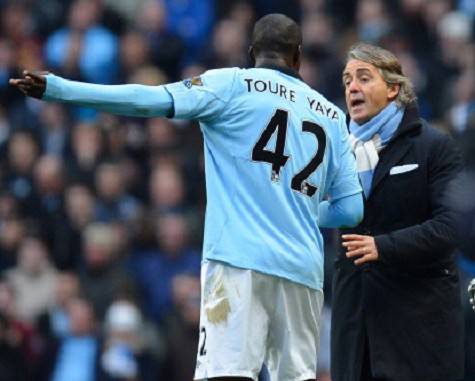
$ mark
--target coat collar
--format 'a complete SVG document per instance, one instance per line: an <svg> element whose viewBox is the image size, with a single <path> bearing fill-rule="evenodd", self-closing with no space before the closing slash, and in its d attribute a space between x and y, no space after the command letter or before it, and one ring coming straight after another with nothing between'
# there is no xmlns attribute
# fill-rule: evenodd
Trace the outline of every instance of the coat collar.
<svg viewBox="0 0 475 381"><path fill-rule="evenodd" d="M419 111L416 103L412 103L406 107L403 118L399 127L396 131L392 139L394 140L408 133L413 132L420 129L422 125L422 120L419 115Z"/></svg>

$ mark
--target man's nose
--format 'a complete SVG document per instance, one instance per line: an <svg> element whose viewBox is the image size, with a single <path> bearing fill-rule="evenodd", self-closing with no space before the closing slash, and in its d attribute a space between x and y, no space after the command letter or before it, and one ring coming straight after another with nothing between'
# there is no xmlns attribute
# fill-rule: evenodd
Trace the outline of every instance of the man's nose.
<svg viewBox="0 0 475 381"><path fill-rule="evenodd" d="M352 93L359 91L360 89L358 85L357 81L353 80L348 84L348 90L351 94Z"/></svg>

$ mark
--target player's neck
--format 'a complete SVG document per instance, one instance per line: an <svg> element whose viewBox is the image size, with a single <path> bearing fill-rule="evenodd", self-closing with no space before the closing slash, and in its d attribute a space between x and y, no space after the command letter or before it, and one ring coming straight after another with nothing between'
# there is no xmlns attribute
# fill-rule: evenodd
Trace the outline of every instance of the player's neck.
<svg viewBox="0 0 475 381"><path fill-rule="evenodd" d="M291 66L288 63L284 58L280 57L272 57L272 58L263 56L265 57L256 57L255 66L255 67L270 66L278 66L287 68L292 69L296 70Z"/></svg>

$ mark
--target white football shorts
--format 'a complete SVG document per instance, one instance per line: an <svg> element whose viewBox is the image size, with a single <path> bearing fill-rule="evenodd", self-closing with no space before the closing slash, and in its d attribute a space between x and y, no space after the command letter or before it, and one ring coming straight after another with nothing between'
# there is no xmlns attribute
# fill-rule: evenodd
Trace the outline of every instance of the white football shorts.
<svg viewBox="0 0 475 381"><path fill-rule="evenodd" d="M316 378L316 371L320 320L323 301L323 291L314 290L291 281L250 270L236 268L217 261L204 261L201 271L201 292L200 335L195 376L195 380L204 380L217 377L242 377L256 380L263 364L267 366L272 381L302 381Z"/></svg>

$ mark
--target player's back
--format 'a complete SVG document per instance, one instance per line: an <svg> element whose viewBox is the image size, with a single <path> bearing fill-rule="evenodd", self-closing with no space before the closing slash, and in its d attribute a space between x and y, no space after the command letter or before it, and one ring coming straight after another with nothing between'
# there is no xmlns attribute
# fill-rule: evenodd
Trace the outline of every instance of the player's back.
<svg viewBox="0 0 475 381"><path fill-rule="evenodd" d="M220 102L211 102L209 107L197 115L204 135L207 191L207 209L205 227L204 258L222 261L238 267L248 268L293 280L313 288L321 288L323 279L323 242L318 227L318 204L331 187L339 173L341 143L347 143L342 112L309 87L291 70L271 68L227 69L214 70L192 80L197 93L204 98L215 97Z"/></svg>

